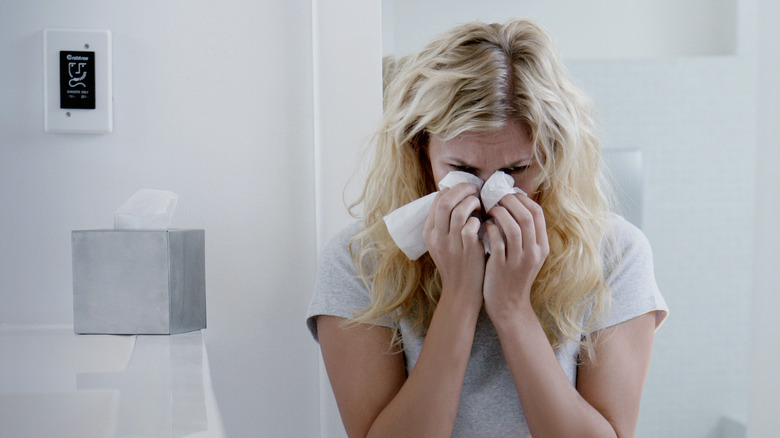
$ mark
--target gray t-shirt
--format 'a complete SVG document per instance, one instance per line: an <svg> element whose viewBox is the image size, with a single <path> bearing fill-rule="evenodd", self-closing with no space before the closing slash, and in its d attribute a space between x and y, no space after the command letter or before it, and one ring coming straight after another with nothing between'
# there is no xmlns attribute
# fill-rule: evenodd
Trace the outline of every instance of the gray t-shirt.
<svg viewBox="0 0 780 438"><path fill-rule="evenodd" d="M530 436L517 393L495 329L483 308L478 319L473 345L466 372L453 437L519 437ZM616 243L613 254L604 254L607 280L612 296L610 312L596 329L609 327L655 310L657 328L668 315L668 308L658 289L654 275L651 249L648 241L641 231L621 217L613 214L612 221ZM332 239L321 254L315 292L308 310L306 322L313 336L317 340L316 315L327 315L349 318L369 305L370 298L362 282L357 278L348 247L350 240L360 228L355 222ZM411 325L403 319L397 326L401 333L408 373L412 371L419 356L424 339L411 331ZM576 343L569 341L556 350L556 357L570 381L575 385L579 348ZM393 328L393 321L381 321L376 324Z"/></svg>

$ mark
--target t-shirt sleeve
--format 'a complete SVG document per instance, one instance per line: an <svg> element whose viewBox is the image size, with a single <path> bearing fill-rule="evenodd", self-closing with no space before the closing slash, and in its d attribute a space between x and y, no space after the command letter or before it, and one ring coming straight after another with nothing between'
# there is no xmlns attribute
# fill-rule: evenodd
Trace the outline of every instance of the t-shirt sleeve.
<svg viewBox="0 0 780 438"><path fill-rule="evenodd" d="M357 277L356 271L349 248L351 238L359 231L359 223L354 223L335 236L327 243L320 255L314 293L307 311L306 320L307 326L315 340L318 341L318 337L316 317L322 315L335 316L348 319L353 317L357 313L366 309L370 303L370 297L362 280ZM391 327L390 321L377 321L376 325Z"/></svg>
<svg viewBox="0 0 780 438"><path fill-rule="evenodd" d="M652 311L656 311L656 329L661 325L668 315L669 309L657 286L654 273L652 250L646 237L638 228L621 217L615 216L612 222L614 227L614 244L611 256L606 257L606 279L611 291L611 304L607 316L598 329L613 326Z"/></svg>

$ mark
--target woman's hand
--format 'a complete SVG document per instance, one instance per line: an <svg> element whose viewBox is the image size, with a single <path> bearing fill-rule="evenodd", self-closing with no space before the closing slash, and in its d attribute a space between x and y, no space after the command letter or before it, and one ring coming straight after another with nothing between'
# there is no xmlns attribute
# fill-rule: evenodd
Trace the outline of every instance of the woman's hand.
<svg viewBox="0 0 780 438"><path fill-rule="evenodd" d="M494 324L504 318L516 317L524 310L530 309L530 293L532 285L549 252L549 248L544 215L540 206L524 194L513 194L506 196L488 212L492 219L486 223L486 229L490 244L491 253L487 261L483 290L486 310Z"/></svg>
<svg viewBox="0 0 780 438"><path fill-rule="evenodd" d="M445 189L438 193L424 227L423 235L429 252L440 273L443 293L462 295L479 308L482 303L482 289L485 267L485 257L484 248L478 235L481 224L480 219L474 215L481 209L481 203L477 196L477 188L467 183L461 183L450 189Z"/></svg>

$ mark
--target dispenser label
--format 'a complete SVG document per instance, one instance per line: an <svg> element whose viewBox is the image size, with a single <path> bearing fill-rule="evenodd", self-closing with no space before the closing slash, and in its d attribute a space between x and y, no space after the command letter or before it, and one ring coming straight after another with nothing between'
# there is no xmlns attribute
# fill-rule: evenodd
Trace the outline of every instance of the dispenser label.
<svg viewBox="0 0 780 438"><path fill-rule="evenodd" d="M95 109L95 62L94 60L95 52L81 51L60 51L60 108L67 109Z"/></svg>

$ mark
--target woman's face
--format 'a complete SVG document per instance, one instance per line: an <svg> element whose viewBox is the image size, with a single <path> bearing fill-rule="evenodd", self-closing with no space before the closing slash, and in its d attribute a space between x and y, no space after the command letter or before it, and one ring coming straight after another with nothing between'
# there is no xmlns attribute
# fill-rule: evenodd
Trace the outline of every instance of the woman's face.
<svg viewBox="0 0 780 438"><path fill-rule="evenodd" d="M497 131L480 133L466 132L450 140L443 140L433 134L430 138L428 148L428 156L436 185L451 171L463 171L474 175L485 181L495 172L501 170L514 178L515 186L521 189L534 199L538 188L533 182L539 171L539 166L533 158L533 147L526 125L519 121L512 121Z"/></svg>

